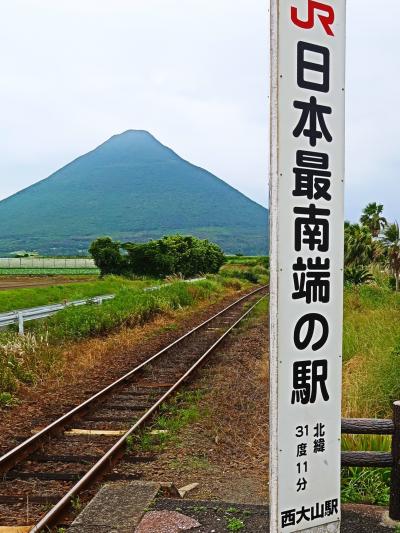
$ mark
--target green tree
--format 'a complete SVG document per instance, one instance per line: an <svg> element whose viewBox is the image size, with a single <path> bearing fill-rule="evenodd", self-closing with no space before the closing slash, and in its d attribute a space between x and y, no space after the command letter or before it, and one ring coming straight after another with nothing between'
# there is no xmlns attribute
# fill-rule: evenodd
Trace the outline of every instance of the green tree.
<svg viewBox="0 0 400 533"><path fill-rule="evenodd" d="M113 241L111 237L104 236L106 237L101 237L92 242L89 248L89 252L92 256L96 265L100 270L102 276L109 274L123 274L126 269L126 258L121 253L121 243L117 241Z"/></svg>
<svg viewBox="0 0 400 533"><path fill-rule="evenodd" d="M387 224L387 220L383 215L383 205L374 202L368 204L364 209L360 219L361 224L369 229L374 237L378 237L381 231L385 228Z"/></svg>
<svg viewBox="0 0 400 533"><path fill-rule="evenodd" d="M399 224L395 222L388 225L387 226L384 231L383 239L382 239L387 251L387 255L389 266L395 278L396 291L399 291L400 279L400 235Z"/></svg>

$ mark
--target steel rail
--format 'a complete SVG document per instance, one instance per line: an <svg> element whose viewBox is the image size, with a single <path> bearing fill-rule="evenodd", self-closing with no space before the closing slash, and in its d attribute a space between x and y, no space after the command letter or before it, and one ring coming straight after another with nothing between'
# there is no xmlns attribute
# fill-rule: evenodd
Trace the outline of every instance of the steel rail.
<svg viewBox="0 0 400 533"><path fill-rule="evenodd" d="M263 296L254 304L231 326L201 356L161 397L142 416L101 458L62 498L36 525L31 528L30 533L40 533L45 528L51 527L55 524L57 519L70 504L71 500L75 497L86 487L96 480L99 476L109 465L113 464L113 460L118 453L125 444L127 439L148 419L149 419L158 408L199 366L216 348L235 327L253 311L253 309L267 296ZM246 296L247 297L266 287L264 286ZM238 302L243 300L242 297Z"/></svg>
<svg viewBox="0 0 400 533"><path fill-rule="evenodd" d="M121 377L54 421L37 433L27 439L11 450L0 457L0 474L4 474L8 470L38 448L44 437L51 435L61 428L74 417L86 409L119 385L131 378L135 374L173 347L187 338L197 331L203 328L213 320L251 296L268 287L265 285L256 289L245 295L194 328L143 362Z"/></svg>

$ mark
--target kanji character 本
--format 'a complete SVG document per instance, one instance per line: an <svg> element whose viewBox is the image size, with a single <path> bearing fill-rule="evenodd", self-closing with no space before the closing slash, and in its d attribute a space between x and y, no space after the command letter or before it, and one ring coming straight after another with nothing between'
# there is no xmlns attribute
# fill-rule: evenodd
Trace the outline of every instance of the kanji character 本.
<svg viewBox="0 0 400 533"><path fill-rule="evenodd" d="M300 492L306 490L307 484L307 480L303 477L298 480L296 486L297 484L297 492Z"/></svg>
<svg viewBox="0 0 400 533"><path fill-rule="evenodd" d="M310 511L310 508L306 508L305 506L302 506L301 510L297 511L298 518L296 522L296 524L299 524L302 520L309 521L310 519L309 515Z"/></svg>
<svg viewBox="0 0 400 533"><path fill-rule="evenodd" d="M325 440L324 438L314 439L314 453L324 453L326 445Z"/></svg>
<svg viewBox="0 0 400 533"><path fill-rule="evenodd" d="M293 299L300 299L305 298L307 303L315 302L328 303L330 299L330 274L329 270L330 264L330 259L328 258L323 261L320 257L307 259L307 266L304 262L303 258L299 257L297 261L293 266L294 271L293 276L295 292L291 294Z"/></svg>
<svg viewBox="0 0 400 533"><path fill-rule="evenodd" d="M324 504L316 503L311 509L311 520L315 520L317 519L324 518Z"/></svg>
<svg viewBox="0 0 400 533"><path fill-rule="evenodd" d="M330 210L317 208L314 203L307 207L294 207L294 213L301 216L296 217L295 222L295 251L301 251L303 245L308 245L309 250L313 251L316 249L321 252L327 252L329 249L329 220L322 217L326 217L330 215Z"/></svg>
<svg viewBox="0 0 400 533"><path fill-rule="evenodd" d="M298 26L304 29L313 29L315 22L315 12L322 11L326 15L318 14L318 17L326 33L330 36L335 36L331 27L334 22L335 18L335 13L333 7L327 4L322 3L315 0L308 0L308 19L304 21L298 18L298 11L297 7L291 6L291 20Z"/></svg>
<svg viewBox="0 0 400 533"><path fill-rule="evenodd" d="M297 126L293 131L293 136L298 137L302 134L309 138L311 146L315 147L318 139L322 139L324 137L329 143L333 139L326 125L324 115L333 113L331 107L318 104L315 96L311 96L309 102L305 102L296 100L293 105L296 109L300 109L302 112L300 119ZM305 127L309 121L309 128ZM316 129L319 124L320 129Z"/></svg>
<svg viewBox="0 0 400 533"><path fill-rule="evenodd" d="M281 514L281 522L282 528L294 525L296 525L296 512L295 508L290 510L284 511Z"/></svg>
<svg viewBox="0 0 400 533"><path fill-rule="evenodd" d="M314 430L314 437L317 438L324 437L325 435L325 425L321 423L319 423L315 425Z"/></svg>
<svg viewBox="0 0 400 533"><path fill-rule="evenodd" d="M297 445L297 457L300 457L307 456L307 443L301 443Z"/></svg>
<svg viewBox="0 0 400 533"><path fill-rule="evenodd" d="M334 514L338 514L338 499L332 499L334 500L329 500L325 502L325 516L331 516Z"/></svg>
<svg viewBox="0 0 400 533"><path fill-rule="evenodd" d="M329 395L326 384L328 373L328 360L311 361L298 361L293 364L293 387L291 404L300 403L304 405L309 404L314 404L317 398L318 390L321 392L322 398L325 402L329 400Z"/></svg>
<svg viewBox="0 0 400 533"><path fill-rule="evenodd" d="M311 347L313 351L317 351L323 347L327 341L329 336L329 325L327 320L324 316L317 313L310 313L301 317L296 324L294 332L294 345L300 350L304 350L309 347L314 338L314 333L316 329L316 324L319 324L321 331L320 337L313 343ZM303 339L302 332L304 326L307 326L307 330Z"/></svg>
<svg viewBox="0 0 400 533"><path fill-rule="evenodd" d="M329 165L329 158L328 154L316 152L310 152L298 150L296 156L296 161L297 167L292 168L295 175L295 187L293 191L293 196L306 197L310 200L314 199L317 200L322 199L330 201L331 197L329 191L331 184L330 178L332 173L328 171Z"/></svg>
<svg viewBox="0 0 400 533"><path fill-rule="evenodd" d="M327 93L330 88L330 52L328 48L313 44L300 41L297 48L297 83L300 88ZM310 52L313 54L317 54L320 58L319 62L306 61L306 52ZM313 81L306 80L306 72L313 73ZM319 76L321 80L320 82L315 80Z"/></svg>

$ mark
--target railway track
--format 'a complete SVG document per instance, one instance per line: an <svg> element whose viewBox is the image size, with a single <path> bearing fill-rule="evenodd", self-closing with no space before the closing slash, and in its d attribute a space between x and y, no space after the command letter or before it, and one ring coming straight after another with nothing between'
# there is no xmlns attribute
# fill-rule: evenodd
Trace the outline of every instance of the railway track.
<svg viewBox="0 0 400 533"><path fill-rule="evenodd" d="M75 503L79 494L101 480L139 479L140 475L134 470L137 463L148 461L149 457L124 457L127 442L154 414L162 403L186 381L232 330L238 324L245 318L265 295L267 286L259 288L244 296L184 335L81 404L19 444L0 458L0 531L25 526L30 533L37 533L51 530ZM124 474L119 473L115 466L118 462L125 463Z"/></svg>

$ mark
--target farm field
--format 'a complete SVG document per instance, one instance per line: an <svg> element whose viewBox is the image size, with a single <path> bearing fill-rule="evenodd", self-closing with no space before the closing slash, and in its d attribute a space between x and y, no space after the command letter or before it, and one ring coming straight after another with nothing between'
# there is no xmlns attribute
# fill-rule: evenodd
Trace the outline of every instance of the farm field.
<svg viewBox="0 0 400 533"><path fill-rule="evenodd" d="M0 275L0 291L18 289L32 287L40 287L58 285L63 285L71 283L79 283L96 280L97 276L82 275L76 276L72 275L68 276L57 275L49 276L21 276L17 275L3 276Z"/></svg>

